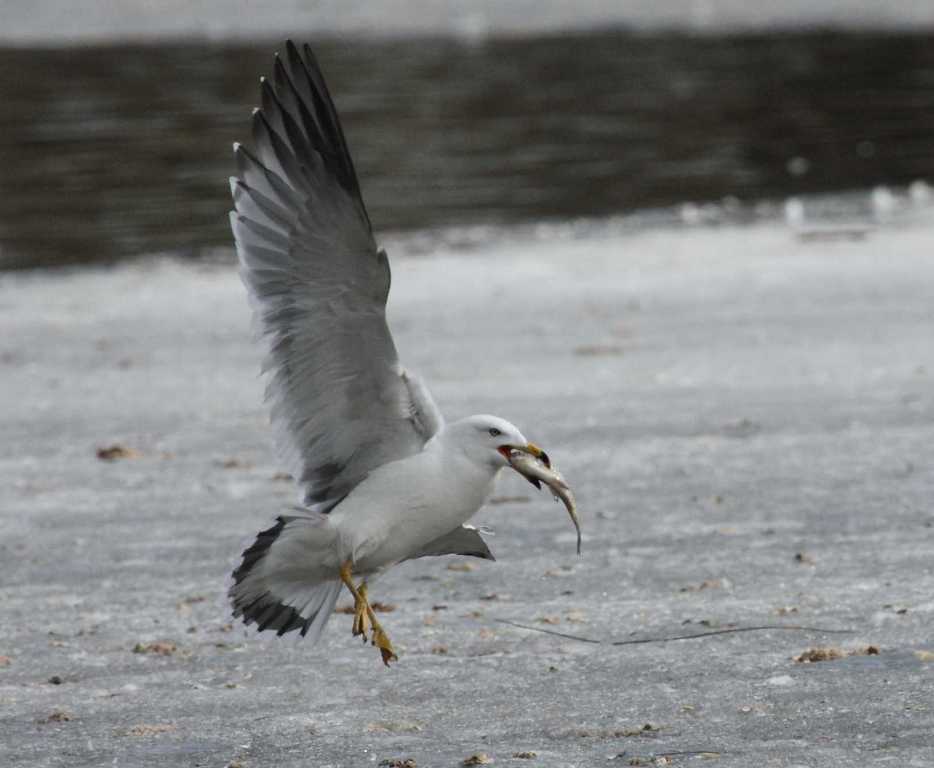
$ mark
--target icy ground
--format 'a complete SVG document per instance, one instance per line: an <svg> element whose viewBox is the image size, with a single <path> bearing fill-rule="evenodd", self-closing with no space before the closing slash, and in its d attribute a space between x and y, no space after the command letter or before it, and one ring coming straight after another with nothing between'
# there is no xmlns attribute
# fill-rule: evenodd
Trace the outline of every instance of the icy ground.
<svg viewBox="0 0 934 768"><path fill-rule="evenodd" d="M404 360L425 375L448 416L493 410L547 448L577 490L586 535L581 559L565 511L515 477L503 478L498 499L477 517L495 529L496 564L442 558L405 564L376 584L372 597L395 608L382 616L402 659L390 670L350 635L350 615L335 614L320 647L255 633L229 621L225 581L241 550L295 495L273 458L243 290L232 267L155 260L113 268L0 276L0 531L0 763L4 766L318 766L455 766L482 752L498 766L929 766L934 764L934 387L934 223L915 221L842 236L797 237L784 224L654 231L623 236L507 242L484 249L415 255L395 247L391 319ZM838 649L829 660L801 664L793 659L813 647ZM777 628L660 642L662 638L765 625ZM602 641L599 645L516 627L499 620ZM116 446L117 459L99 459L96 451Z"/></svg>

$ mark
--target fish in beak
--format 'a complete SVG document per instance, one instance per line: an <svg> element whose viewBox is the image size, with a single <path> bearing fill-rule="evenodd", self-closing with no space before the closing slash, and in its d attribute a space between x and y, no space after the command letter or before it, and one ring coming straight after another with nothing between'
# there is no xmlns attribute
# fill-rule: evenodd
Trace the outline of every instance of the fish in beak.
<svg viewBox="0 0 934 768"><path fill-rule="evenodd" d="M513 462L513 456L525 453L534 457L547 467L551 467L550 459L545 451L533 443L529 442L524 446L503 445L497 449L506 459L514 469L525 477L532 484L538 489L541 490L541 479L524 473L515 466Z"/></svg>
<svg viewBox="0 0 934 768"><path fill-rule="evenodd" d="M507 460L512 468L538 488L544 483L552 493L555 499L563 502L575 526L577 533L577 553L580 554L582 537L580 523L573 494L563 477L551 463L547 453L533 443L529 443L525 446L502 446L498 449Z"/></svg>

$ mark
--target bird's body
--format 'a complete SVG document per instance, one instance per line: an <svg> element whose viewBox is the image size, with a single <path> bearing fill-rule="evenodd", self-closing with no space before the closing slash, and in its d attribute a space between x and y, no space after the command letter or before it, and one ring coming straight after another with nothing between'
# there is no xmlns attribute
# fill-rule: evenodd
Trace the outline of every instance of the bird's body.
<svg viewBox="0 0 934 768"><path fill-rule="evenodd" d="M451 440L446 438L445 429L428 443L421 453L379 467L341 502L328 517L339 534L341 558L352 560L355 574L370 575L410 558L431 542L457 528L470 519L488 499L500 468L479 463L459 450L450 450Z"/></svg>
<svg viewBox="0 0 934 768"><path fill-rule="evenodd" d="M317 639L334 607L343 584L355 599L354 635L371 633L387 664L395 655L366 598L366 580L405 560L429 555L462 554L493 559L479 532L465 524L489 498L496 475L517 451L548 459L509 422L492 416L474 416L447 424L423 382L400 363L386 320L385 307L391 281L388 258L376 244L346 141L322 74L308 45L301 51L288 42L284 59L276 56L274 84L262 79L262 107L253 114L254 154L235 144L239 175L230 181L236 210L230 215L241 269L260 332L266 342L267 395L281 455L301 488L301 504L285 513L244 552L230 591L235 616L281 634L295 630Z"/></svg>

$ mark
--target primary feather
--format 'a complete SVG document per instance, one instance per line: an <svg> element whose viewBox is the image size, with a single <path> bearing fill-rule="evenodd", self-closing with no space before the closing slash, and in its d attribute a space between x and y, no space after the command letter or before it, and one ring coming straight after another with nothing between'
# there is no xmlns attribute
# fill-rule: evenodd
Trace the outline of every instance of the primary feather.
<svg viewBox="0 0 934 768"><path fill-rule="evenodd" d="M231 181L236 211L230 213L242 278L247 287L259 329L269 348L263 366L269 377L266 389L278 448L288 468L303 489L303 502L314 511L327 512L375 467L414 454L443 426L443 419L424 384L401 366L384 313L391 280L388 259L376 244L343 132L319 67L308 45L301 52L289 41L285 57L276 56L274 82L262 82L262 107L253 113L254 154L235 144L239 176Z"/></svg>

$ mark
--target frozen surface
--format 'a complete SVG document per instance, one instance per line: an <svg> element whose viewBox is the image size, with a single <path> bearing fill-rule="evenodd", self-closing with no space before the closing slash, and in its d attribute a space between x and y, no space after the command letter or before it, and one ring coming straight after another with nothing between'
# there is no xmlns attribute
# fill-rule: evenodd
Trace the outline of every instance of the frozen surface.
<svg viewBox="0 0 934 768"><path fill-rule="evenodd" d="M934 342L934 225L916 222L835 239L798 240L785 226L654 231L626 237L506 242L483 250L414 256L395 248L391 318L403 358L426 376L448 415L497 411L547 448L577 490L585 532L583 557L574 556L574 532L564 511L515 477L503 478L500 502L482 510L477 520L495 528L496 563L426 560L401 566L374 586L373 598L397 606L383 617L402 659L386 671L374 650L351 640L349 615L335 615L319 648L230 625L224 588L238 553L294 497L290 484L276 476L244 293L233 269L153 261L116 268L0 276L0 528L0 764L7 766L364 766L404 757L421 766L453 766L481 751L501 765L928 766L934 764L934 510ZM850 630L847 634L775 629L633 645L590 644L502 624L499 618L605 641L668 637L734 626L791 625ZM880 653L801 665L792 658L811 647L866 648ZM96 458L96 449L118 443L139 455L110 462Z"/></svg>

